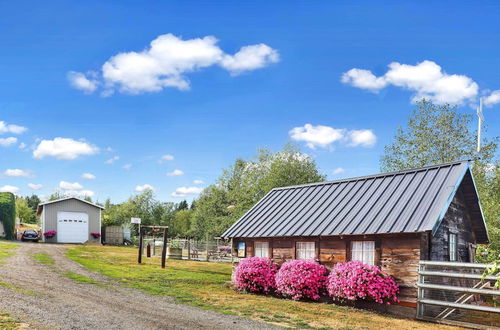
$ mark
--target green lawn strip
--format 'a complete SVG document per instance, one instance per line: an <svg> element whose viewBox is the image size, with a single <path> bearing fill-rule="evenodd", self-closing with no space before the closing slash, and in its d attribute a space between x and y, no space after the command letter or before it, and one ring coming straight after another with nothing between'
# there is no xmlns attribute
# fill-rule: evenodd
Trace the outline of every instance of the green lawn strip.
<svg viewBox="0 0 500 330"><path fill-rule="evenodd" d="M18 244L14 244L0 243L0 264L5 262L5 260L8 256L9 257L15 253L15 251L19 246Z"/></svg>
<svg viewBox="0 0 500 330"><path fill-rule="evenodd" d="M105 286L105 284L99 282L89 277L70 271L63 273L63 276L68 278L80 284L89 284L101 286Z"/></svg>
<svg viewBox="0 0 500 330"><path fill-rule="evenodd" d="M47 254L43 253L40 253L32 255L33 259L42 264L51 265L55 263L55 261L52 257Z"/></svg>
<svg viewBox="0 0 500 330"><path fill-rule="evenodd" d="M0 286L5 287L20 293L31 296L37 296L40 295L36 293L36 292L25 289L24 288L7 282L0 280Z"/></svg>
<svg viewBox="0 0 500 330"><path fill-rule="evenodd" d="M79 263L92 271L98 272L118 281L128 287L135 288L149 294L173 297L177 302L230 315L237 315L291 328L309 328L324 329L331 328L354 329L369 329L376 324L382 328L412 329L411 328L427 329L439 327L435 325L430 325L412 320L400 319L371 312L333 304L301 302L267 296L237 293L228 284L231 278L232 265L225 263L212 263L182 260L167 260L166 270L159 267L159 258L143 258L143 264L137 264L137 250L128 248L116 247L82 247L70 248L67 253L67 257Z"/></svg>
<svg viewBox="0 0 500 330"><path fill-rule="evenodd" d="M13 318L10 317L8 313L0 313L0 329L5 330L11 330L18 329L21 325L21 323L17 320Z"/></svg>

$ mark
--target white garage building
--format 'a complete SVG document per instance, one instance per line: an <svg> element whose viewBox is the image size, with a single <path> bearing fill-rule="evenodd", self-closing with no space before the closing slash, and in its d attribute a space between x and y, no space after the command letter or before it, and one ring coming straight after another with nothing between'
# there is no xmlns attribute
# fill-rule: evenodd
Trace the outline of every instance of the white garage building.
<svg viewBox="0 0 500 330"><path fill-rule="evenodd" d="M74 197L66 198L40 203L38 207L38 213L41 217L42 234L51 231L55 231L56 235L50 238L43 236L42 241L49 243L84 243L88 241L93 241L100 242L100 237L95 239L91 233L101 233L101 212L104 208L102 206Z"/></svg>

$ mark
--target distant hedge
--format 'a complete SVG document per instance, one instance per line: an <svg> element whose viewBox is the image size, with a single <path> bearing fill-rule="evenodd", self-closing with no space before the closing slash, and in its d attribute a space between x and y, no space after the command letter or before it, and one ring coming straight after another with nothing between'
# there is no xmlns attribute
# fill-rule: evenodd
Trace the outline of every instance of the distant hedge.
<svg viewBox="0 0 500 330"><path fill-rule="evenodd" d="M15 197L12 193L8 192L0 192L0 222L2 222L7 239L16 239L14 234L15 230L15 218L16 214L15 205Z"/></svg>

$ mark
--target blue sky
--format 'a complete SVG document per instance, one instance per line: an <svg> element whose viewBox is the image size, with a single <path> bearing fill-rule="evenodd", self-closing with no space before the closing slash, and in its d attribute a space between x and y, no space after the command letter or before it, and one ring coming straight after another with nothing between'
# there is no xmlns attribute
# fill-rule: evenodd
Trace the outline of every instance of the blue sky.
<svg viewBox="0 0 500 330"><path fill-rule="evenodd" d="M394 1L353 3L349 1L323 2L255 1L237 4L233 1L86 1L0 2L0 188L22 195L32 194L47 195L57 189L90 194L101 202L108 197L117 202L122 201L146 184L153 186L161 200L175 201L194 198L199 190L209 184L238 157L249 158L262 146L276 151L292 140L315 159L329 179L377 173L383 146L390 142L397 126L404 124L413 107L412 100L426 95L436 101L457 103L463 112L474 113L480 95L488 105L484 110L489 136L497 135L500 127L500 4L496 1L456 1L403 3ZM82 173L91 173L95 179L83 178ZM172 155L173 159L161 161L163 155Z"/></svg>

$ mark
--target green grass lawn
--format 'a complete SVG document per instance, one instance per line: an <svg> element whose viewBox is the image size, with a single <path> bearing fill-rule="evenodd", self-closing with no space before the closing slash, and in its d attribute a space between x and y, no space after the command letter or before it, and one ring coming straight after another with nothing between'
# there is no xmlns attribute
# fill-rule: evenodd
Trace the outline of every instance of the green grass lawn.
<svg viewBox="0 0 500 330"><path fill-rule="evenodd" d="M0 264L4 263L5 261L4 259L14 254L16 249L18 248L18 244L5 243L1 243L0 241Z"/></svg>
<svg viewBox="0 0 500 330"><path fill-rule="evenodd" d="M42 264L51 265L55 263L55 261L52 257L47 254L43 253L33 254L33 259Z"/></svg>
<svg viewBox="0 0 500 330"><path fill-rule="evenodd" d="M300 328L312 328L369 329L374 328L415 329L428 329L445 328L444 326L398 318L392 316L331 304L292 301L273 297L239 293L235 292L228 284L231 278L231 265L224 263L214 263L180 260L167 260L167 269L161 269L159 258L143 258L143 264L137 264L137 249L128 247L98 247L85 246L68 249L67 257L76 261L93 271L99 272L118 281L128 287L135 288L150 294L171 296L178 302L227 314L238 315L287 327Z"/></svg>

